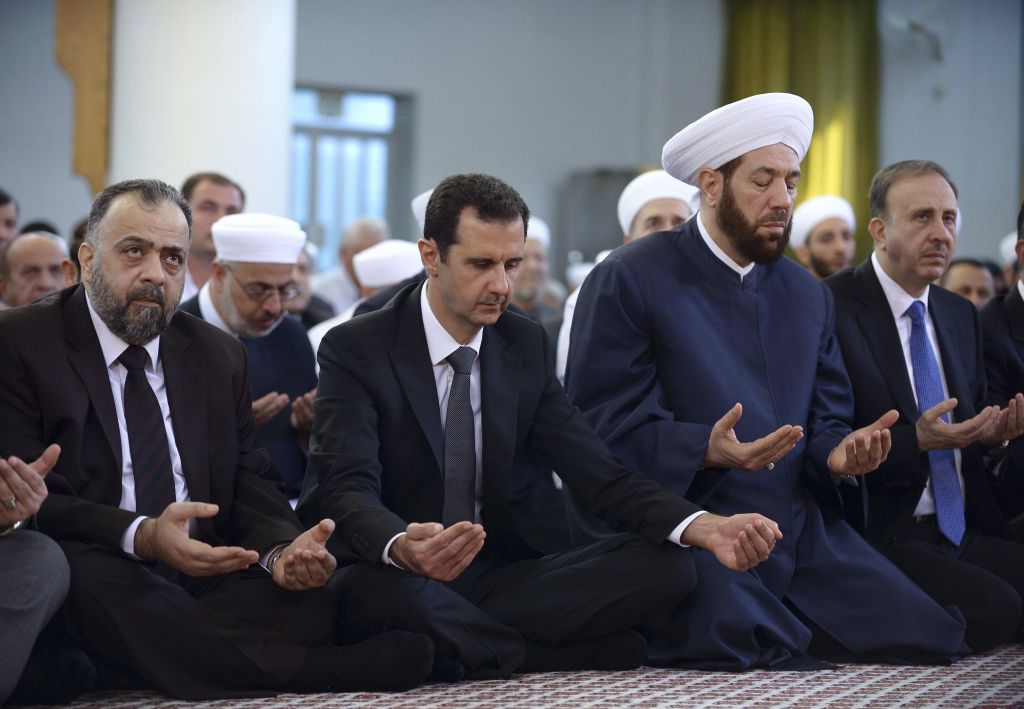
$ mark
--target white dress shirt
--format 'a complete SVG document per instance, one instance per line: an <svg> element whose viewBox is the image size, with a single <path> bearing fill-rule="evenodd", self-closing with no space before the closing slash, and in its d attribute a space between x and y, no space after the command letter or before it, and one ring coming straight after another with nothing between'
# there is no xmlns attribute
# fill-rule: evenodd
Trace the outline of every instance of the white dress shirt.
<svg viewBox="0 0 1024 709"><path fill-rule="evenodd" d="M100 344L114 403L120 437L122 460L121 482L122 494L119 508L131 511L136 511L135 485L124 406L124 389L128 370L117 360L129 345L111 331L93 308L87 292L86 297L90 316ZM164 375L159 355L160 336L157 336L143 347L149 355L145 370L148 381L153 390L162 413L171 461L176 501L183 502L190 499L175 438L168 402ZM122 535L121 546L127 554L134 555L134 538L138 527L146 517L139 515Z"/></svg>
<svg viewBox="0 0 1024 709"><path fill-rule="evenodd" d="M211 287L211 283L209 280L199 291L198 305L203 320L232 336L237 336L219 314L212 300Z"/></svg>
<svg viewBox="0 0 1024 709"><path fill-rule="evenodd" d="M874 252L871 257L872 266L881 285L892 312L898 332L909 379L916 402L917 394L910 349L912 322L910 316L906 312L915 300L921 301L925 307L925 321L927 337L939 369L944 399L949 399L949 393L933 321L927 306L930 286L926 286L924 292L916 298L909 294L885 272ZM914 512L915 516L935 514L935 507L930 476ZM960 449L954 449L955 465L961 489L961 499L964 499L964 481L961 469L962 456ZM952 412L949 417L951 422L954 420Z"/></svg>

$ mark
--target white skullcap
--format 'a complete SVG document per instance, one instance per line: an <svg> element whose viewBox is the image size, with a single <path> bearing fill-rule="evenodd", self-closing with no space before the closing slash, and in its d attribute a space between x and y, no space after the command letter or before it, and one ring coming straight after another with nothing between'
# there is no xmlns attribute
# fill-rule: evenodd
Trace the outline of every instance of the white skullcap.
<svg viewBox="0 0 1024 709"><path fill-rule="evenodd" d="M785 93L767 93L749 97L714 110L681 130L664 145L662 157L663 167L673 176L686 183L696 184L699 171L705 167L716 169L728 162L756 149L780 143L788 146L796 152L798 161L802 161L809 147L813 131L813 111L807 101L796 95Z"/></svg>
<svg viewBox="0 0 1024 709"><path fill-rule="evenodd" d="M546 250L550 247L550 229L546 222L541 218L531 215L529 219L529 223L527 231L527 238L536 240L543 245Z"/></svg>
<svg viewBox="0 0 1024 709"><path fill-rule="evenodd" d="M805 244L812 231L822 222L834 218L838 218L844 221L851 232L854 232L856 225L854 211L849 202L842 197L830 195L823 195L806 200L793 212L790 242L793 248L797 248Z"/></svg>
<svg viewBox="0 0 1024 709"><path fill-rule="evenodd" d="M310 259L312 261L316 261L319 255L320 251L319 246L311 241L307 240L304 245L303 250Z"/></svg>
<svg viewBox="0 0 1024 709"><path fill-rule="evenodd" d="M298 223L290 219L262 213L238 213L224 216L212 225L212 234L218 260L251 263L296 263L306 241L306 235Z"/></svg>
<svg viewBox="0 0 1024 709"><path fill-rule="evenodd" d="M432 194L433 188L414 197L410 204L412 212L418 224L421 236L423 234L425 222L425 216L427 205Z"/></svg>
<svg viewBox="0 0 1024 709"><path fill-rule="evenodd" d="M607 249L608 250L603 250L598 253L595 258L595 265L600 264L613 250Z"/></svg>
<svg viewBox="0 0 1024 709"><path fill-rule="evenodd" d="M677 199L685 203L693 214L699 210L700 194L699 189L676 179L663 170L653 170L641 174L628 183L620 195L617 208L618 218L623 234L628 234L635 217L648 202L657 199Z"/></svg>
<svg viewBox="0 0 1024 709"><path fill-rule="evenodd" d="M418 247L415 243L400 239L388 239L355 254L353 258L353 266L360 284L372 288L379 288L396 284L418 273L423 268Z"/></svg>
<svg viewBox="0 0 1024 709"><path fill-rule="evenodd" d="M1003 265L1016 261L1017 259L1015 247L1018 240L1018 235L1017 231L1013 231L1002 238L999 245L999 251Z"/></svg>

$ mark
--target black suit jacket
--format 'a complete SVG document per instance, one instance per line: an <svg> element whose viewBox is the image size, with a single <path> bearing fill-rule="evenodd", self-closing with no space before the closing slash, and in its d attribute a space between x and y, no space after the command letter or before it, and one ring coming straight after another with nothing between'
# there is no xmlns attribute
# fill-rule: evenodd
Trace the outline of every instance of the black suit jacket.
<svg viewBox="0 0 1024 709"><path fill-rule="evenodd" d="M379 562L387 542L412 522L440 521L443 499L443 440L437 394L420 309L421 285L408 286L389 306L336 327L322 341L318 357L321 366L310 464L299 510L304 519L334 518L338 524L331 551L340 557ZM580 413L568 400L557 380L543 328L531 320L507 311L494 326L485 327L481 349L483 464L482 520L487 532L487 549L508 560L538 555L522 537L508 496L525 466L534 460L560 472L581 499L601 516L660 544L680 522L699 508L647 478L616 463Z"/></svg>
<svg viewBox="0 0 1024 709"><path fill-rule="evenodd" d="M1005 406L1011 397L1024 391L1024 303L1015 282L1007 295L990 301L980 312L983 335L983 348L988 386L987 403ZM1007 463L996 482L1000 507L1008 518L1024 513L1024 436L1011 443L1007 453Z"/></svg>
<svg viewBox="0 0 1024 709"><path fill-rule="evenodd" d="M867 484L868 496L866 519L851 519L874 545L886 545L910 520L927 483L930 471L927 453L919 452L915 425L919 414L893 314L869 258L855 269L848 269L826 280L835 295L837 333L855 396L855 428L870 424L888 410L896 409L901 417L892 429L892 448L886 461L875 471L860 479ZM930 287L928 306L935 328L949 395L959 400L953 415L959 422L973 417L984 400L986 389L980 325L971 302L938 286ZM961 450L966 496L965 505L968 524L987 533L1002 533L1003 525L992 492L981 445L975 444Z"/></svg>
<svg viewBox="0 0 1024 709"><path fill-rule="evenodd" d="M120 548L121 536L138 515L120 508L122 463L120 436L110 384L99 341L89 315L83 286L73 286L37 304L0 313L0 452L33 461L51 442L61 444L60 458L46 480L50 493L36 518L40 529L57 539L73 539ZM227 544L260 550L295 537L301 530L296 517L275 486L277 475L263 449L256 448L245 349L237 340L194 317L178 311L161 337L160 354L175 437L191 500L216 503L220 508L216 518L197 520L195 537L214 545Z"/></svg>

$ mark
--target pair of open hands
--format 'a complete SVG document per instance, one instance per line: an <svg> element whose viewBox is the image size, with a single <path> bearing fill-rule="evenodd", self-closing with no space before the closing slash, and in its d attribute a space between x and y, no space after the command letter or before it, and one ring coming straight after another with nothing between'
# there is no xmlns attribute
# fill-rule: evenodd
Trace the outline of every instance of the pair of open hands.
<svg viewBox="0 0 1024 709"><path fill-rule="evenodd" d="M199 502L176 502L170 504L159 517L146 519L138 527L134 541L135 552L142 560L160 561L187 575L206 576L243 570L259 560L258 552L238 547L215 547L188 536L189 519L214 517L218 511L218 505ZM8 527L37 513L47 494L44 478L56 464L61 448L55 444L48 447L36 461L27 463L14 456L0 462L0 528ZM298 590L323 586L336 568L336 561L324 546L336 527L331 519L324 519L291 542L277 559L272 570L274 581L284 589ZM6 500L14 500L14 506L6 505Z"/></svg>
<svg viewBox="0 0 1024 709"><path fill-rule="evenodd" d="M308 435L311 429L314 416L314 401L316 389L315 388L291 401L286 393L271 392L251 402L256 427L264 425L286 406L291 403L289 418L290 425L297 433Z"/></svg>

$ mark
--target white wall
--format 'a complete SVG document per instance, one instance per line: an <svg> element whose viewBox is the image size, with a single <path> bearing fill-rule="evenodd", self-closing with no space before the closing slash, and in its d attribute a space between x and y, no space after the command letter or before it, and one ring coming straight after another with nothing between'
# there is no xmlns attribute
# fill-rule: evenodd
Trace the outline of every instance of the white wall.
<svg viewBox="0 0 1024 709"><path fill-rule="evenodd" d="M883 56L883 74L881 104L881 166L904 159L931 159L943 164L959 187L963 223L957 246L957 255L996 258L998 240L1014 229L1021 202L1022 138L1022 3L1018 0L879 0L879 19ZM932 36L906 29L910 20L924 26ZM937 47L941 53L941 60L934 55Z"/></svg>
<svg viewBox="0 0 1024 709"><path fill-rule="evenodd" d="M21 209L20 223L43 218L52 222L67 238L76 222L87 215L92 199L91 191L86 180L72 173L73 96L70 81L58 67L54 58L54 0L4 0L0 14L0 113L0 186L17 198Z"/></svg>
<svg viewBox="0 0 1024 709"><path fill-rule="evenodd" d="M679 129L716 105L720 82L722 19L719 1L629 0L429 0L299 0L297 5L296 82L340 88L364 88L411 94L415 99L413 193L418 193L452 173L479 171L495 174L518 188L538 216L557 224L558 192L572 171L601 167L621 167L660 163L661 145Z"/></svg>

